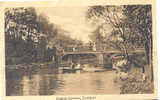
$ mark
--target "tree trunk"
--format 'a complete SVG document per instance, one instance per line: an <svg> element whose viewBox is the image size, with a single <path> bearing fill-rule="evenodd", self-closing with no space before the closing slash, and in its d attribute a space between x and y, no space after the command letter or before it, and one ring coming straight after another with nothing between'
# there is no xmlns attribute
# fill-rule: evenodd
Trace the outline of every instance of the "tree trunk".
<svg viewBox="0 0 160 100"><path fill-rule="evenodd" d="M145 56L147 61L147 65L149 65L150 61L149 63L149 41L147 39L145 42ZM145 73L145 66L142 66L142 73Z"/></svg>
<svg viewBox="0 0 160 100"><path fill-rule="evenodd" d="M153 44L152 37L150 38L149 47L149 64L151 65L149 65L151 69L151 81L153 81L153 58L152 60L153 56L152 53L153 55Z"/></svg>
<svg viewBox="0 0 160 100"><path fill-rule="evenodd" d="M124 43L124 48L125 56L127 59L127 61L129 61L129 57L126 45Z"/></svg>
<svg viewBox="0 0 160 100"><path fill-rule="evenodd" d="M150 73L151 77L151 81L153 81L153 71L152 58L152 52L153 54L152 47L153 49L152 45L153 47L152 42L152 38L151 38L145 42L145 53L147 61L148 66L151 71L151 75Z"/></svg>
<svg viewBox="0 0 160 100"><path fill-rule="evenodd" d="M150 61L150 59L149 55L150 57L149 52L150 54L150 45L149 47L150 44L148 40L146 40L145 43L145 54L147 61L148 66L150 63L149 59Z"/></svg>

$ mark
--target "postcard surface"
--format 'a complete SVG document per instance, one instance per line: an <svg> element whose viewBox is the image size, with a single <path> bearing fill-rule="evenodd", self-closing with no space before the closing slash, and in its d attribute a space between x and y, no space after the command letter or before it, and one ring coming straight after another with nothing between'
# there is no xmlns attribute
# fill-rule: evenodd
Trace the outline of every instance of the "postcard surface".
<svg viewBox="0 0 160 100"><path fill-rule="evenodd" d="M149 0L111 0L104 0L100 1L92 0L62 0L61 1L11 2L0 3L0 18L1 22L0 39L2 55L2 100L26 100L30 99L51 100L85 100L130 99L157 99L157 58L155 16L155 1Z"/></svg>

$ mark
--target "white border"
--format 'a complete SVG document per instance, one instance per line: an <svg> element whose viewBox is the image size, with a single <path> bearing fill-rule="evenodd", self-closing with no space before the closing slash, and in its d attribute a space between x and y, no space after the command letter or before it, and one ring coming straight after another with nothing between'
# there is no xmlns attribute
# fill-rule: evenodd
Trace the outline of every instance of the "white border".
<svg viewBox="0 0 160 100"><path fill-rule="evenodd" d="M156 0L156 25L157 29L156 27L157 31L156 29L157 33L157 48L158 60L158 66L160 63L160 45L158 45L159 42L160 44L160 28L159 30L160 24L160 6L157 4L160 4L160 0ZM2 61L2 57L1 59L2 55L1 57L2 53L1 44L0 46L0 100L3 98L1 98L2 96L2 83L1 85L2 81L1 78L2 78L1 74L2 75L1 71L2 72L1 68L2 66L1 65ZM27 1L31 2L32 1L47 1L45 0L0 0L0 2L17 1L16 2L18 1L21 2ZM159 84L158 84L158 93L160 97L160 91ZM158 67L158 76L160 76L160 70ZM49 1L59 1L57 0L46 0ZM160 78L158 78L158 83L159 83L160 83ZM160 98L157 98L159 99L160 99Z"/></svg>

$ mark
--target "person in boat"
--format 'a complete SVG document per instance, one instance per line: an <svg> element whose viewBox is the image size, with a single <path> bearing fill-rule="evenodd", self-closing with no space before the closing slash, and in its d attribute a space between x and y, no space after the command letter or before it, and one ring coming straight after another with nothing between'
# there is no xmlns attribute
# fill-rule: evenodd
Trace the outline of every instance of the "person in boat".
<svg viewBox="0 0 160 100"><path fill-rule="evenodd" d="M92 48L92 43L93 42L89 41L89 49L92 50L93 46Z"/></svg>
<svg viewBox="0 0 160 100"><path fill-rule="evenodd" d="M76 69L80 69L81 68L81 64L79 62L76 67Z"/></svg>
<svg viewBox="0 0 160 100"><path fill-rule="evenodd" d="M93 51L96 51L96 45L94 41L92 48Z"/></svg>
<svg viewBox="0 0 160 100"><path fill-rule="evenodd" d="M72 62L71 65L71 69L75 69L75 63Z"/></svg>

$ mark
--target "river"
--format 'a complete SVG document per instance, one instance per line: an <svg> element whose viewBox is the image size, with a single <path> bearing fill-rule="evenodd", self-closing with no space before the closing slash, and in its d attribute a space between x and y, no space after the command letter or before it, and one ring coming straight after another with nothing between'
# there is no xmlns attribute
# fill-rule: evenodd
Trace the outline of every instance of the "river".
<svg viewBox="0 0 160 100"><path fill-rule="evenodd" d="M82 95L97 94L119 94L120 92L119 85L116 83L114 83L115 74L113 71L109 70L102 72L92 72L72 73L65 73L61 74L57 73L58 71L58 69L54 68L41 68L37 69L18 70L12 71L7 71L6 78L6 95L9 96L16 96L39 95L77 95L84 94Z"/></svg>

